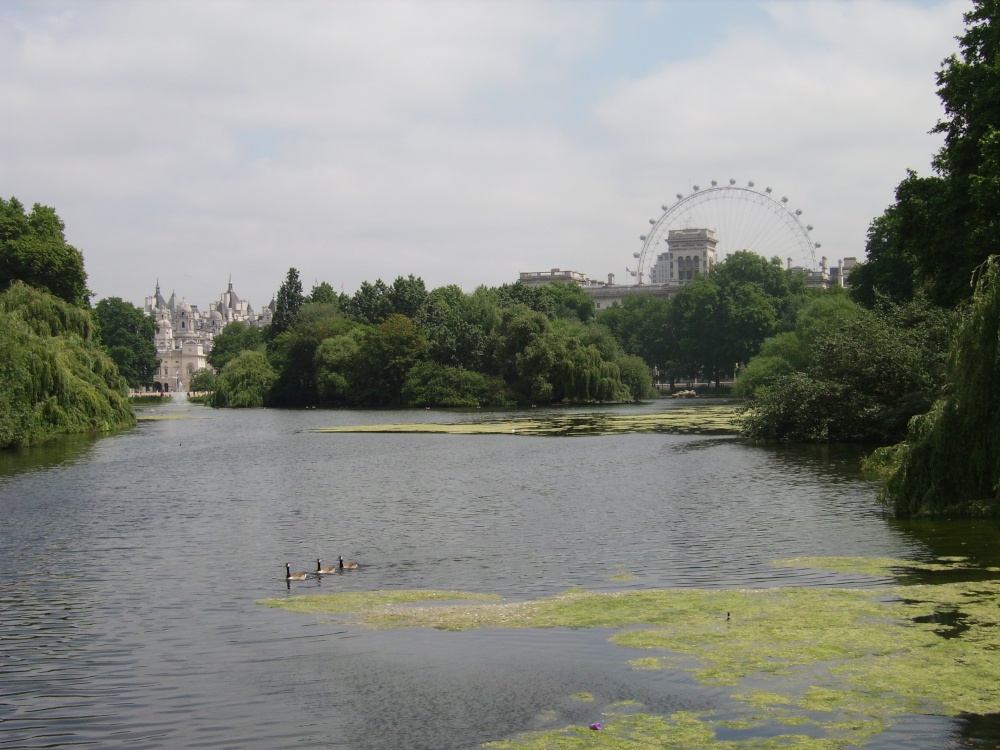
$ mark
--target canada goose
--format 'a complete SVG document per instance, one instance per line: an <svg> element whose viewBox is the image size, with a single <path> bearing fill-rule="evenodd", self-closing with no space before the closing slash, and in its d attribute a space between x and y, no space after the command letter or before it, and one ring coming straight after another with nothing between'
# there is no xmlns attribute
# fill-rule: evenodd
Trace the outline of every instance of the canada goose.
<svg viewBox="0 0 1000 750"><path fill-rule="evenodd" d="M348 569L356 569L360 566L357 562L351 561L344 561L343 557L339 555L339 567L341 570Z"/></svg>
<svg viewBox="0 0 1000 750"><path fill-rule="evenodd" d="M318 575L335 573L337 570L336 566L321 566L322 560L317 558L317 569L316 571Z"/></svg>
<svg viewBox="0 0 1000 750"><path fill-rule="evenodd" d="M292 573L290 570L290 564L286 562L286 581L303 581L307 579L309 574L306 572L300 572Z"/></svg>

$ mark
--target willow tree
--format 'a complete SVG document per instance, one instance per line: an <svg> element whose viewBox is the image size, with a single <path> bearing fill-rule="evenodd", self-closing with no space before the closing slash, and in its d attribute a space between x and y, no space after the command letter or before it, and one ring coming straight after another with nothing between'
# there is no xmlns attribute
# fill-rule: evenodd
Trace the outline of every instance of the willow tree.
<svg viewBox="0 0 1000 750"><path fill-rule="evenodd" d="M34 444L59 434L104 431L134 425L135 418L126 396L126 384L114 363L94 342L91 312L17 281L0 296L0 448Z"/></svg>
<svg viewBox="0 0 1000 750"><path fill-rule="evenodd" d="M949 355L947 388L929 412L911 420L906 440L898 445L877 451L866 464L869 469L880 472L885 480L882 496L899 517L926 516L1000 517L1000 389L997 385L1000 381L1000 256L993 255L977 269L973 282L974 293L964 312Z"/></svg>

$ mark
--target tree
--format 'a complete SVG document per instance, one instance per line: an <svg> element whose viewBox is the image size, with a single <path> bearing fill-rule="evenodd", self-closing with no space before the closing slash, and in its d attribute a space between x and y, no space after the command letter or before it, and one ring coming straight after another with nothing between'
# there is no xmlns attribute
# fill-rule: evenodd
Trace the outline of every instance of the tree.
<svg viewBox="0 0 1000 750"><path fill-rule="evenodd" d="M218 334L212 339L212 347L206 358L208 365L217 372L221 372L227 363L240 353L249 350L263 350L264 346L263 334L260 328L248 326L244 322L235 321L230 323Z"/></svg>
<svg viewBox="0 0 1000 750"><path fill-rule="evenodd" d="M410 369L419 361L427 346L427 341L412 320L403 315L393 314L380 324L367 328L359 343L359 347L351 377L351 397L353 401L364 404L398 406L403 403L402 389Z"/></svg>
<svg viewBox="0 0 1000 750"><path fill-rule="evenodd" d="M0 295L0 448L31 445L61 434L111 430L136 424L134 415L126 397L126 384L112 360L94 344L91 312L18 281Z"/></svg>
<svg viewBox="0 0 1000 750"><path fill-rule="evenodd" d="M410 275L405 279L401 276L396 279L386 293L391 312L405 316L413 320L418 319L421 310L427 302L428 294L423 280Z"/></svg>
<svg viewBox="0 0 1000 750"><path fill-rule="evenodd" d="M362 327L356 327L346 334L325 339L317 348L314 359L314 365L317 393L320 404L347 404L351 396L350 377L360 348L359 339L363 331Z"/></svg>
<svg viewBox="0 0 1000 750"><path fill-rule="evenodd" d="M216 374L209 369L205 368L201 368L192 374L189 384L189 390L195 392L210 392L214 391L217 378Z"/></svg>
<svg viewBox="0 0 1000 750"><path fill-rule="evenodd" d="M370 325L378 324L385 320L392 312L392 303L388 295L390 290L380 278L373 285L363 281L347 307L346 311L352 318L358 322Z"/></svg>
<svg viewBox="0 0 1000 750"><path fill-rule="evenodd" d="M933 130L944 134L944 143L934 159L935 177L919 178L911 171L897 190L896 205L888 210L875 238L879 242L870 245L867 266L859 275L858 299L869 302L874 288L891 297L904 290L910 275L916 283L915 291L923 290L933 303L952 307L972 293L968 282L974 270L994 252L1000 240L999 196L991 189L998 174L997 133L1000 129L1000 29L997 25L1000 4L995 0L973 0L973 9L964 15L966 30L959 38L960 52L947 58L937 76L938 92L946 114ZM887 243L882 235L887 229L896 233Z"/></svg>
<svg viewBox="0 0 1000 750"><path fill-rule="evenodd" d="M216 408L257 408L265 406L270 390L277 378L277 374L271 366L263 353L255 351L243 351L231 360L217 377L215 389L209 403Z"/></svg>
<svg viewBox="0 0 1000 750"><path fill-rule="evenodd" d="M881 497L899 517L926 516L1000 516L1000 388L996 387L1000 379L1000 256L992 256L977 270L972 300L964 312L949 355L947 382L944 394L927 413L913 418L904 441L895 446L877 451L866 461L866 468L881 475L884 481Z"/></svg>
<svg viewBox="0 0 1000 750"><path fill-rule="evenodd" d="M267 403L272 406L297 408L314 405L318 400L315 363L316 352L319 345L317 338L306 333L294 329L280 334L272 344L269 360L278 377L271 387Z"/></svg>
<svg viewBox="0 0 1000 750"><path fill-rule="evenodd" d="M737 394L751 397L741 417L741 429L746 436L758 439L815 442L830 441L884 443L900 440L911 417L928 409L937 394L941 378L941 348L944 337L938 333L943 321L914 304L873 311L855 305L841 295L826 295L804 308L795 331L768 340L737 381Z"/></svg>
<svg viewBox="0 0 1000 750"><path fill-rule="evenodd" d="M30 214L26 213L22 204L13 196L8 202L0 198L0 292L8 289L16 280L45 291L75 306L88 307L90 293L87 288L87 282L82 253L65 242L64 225L53 209L36 203Z"/></svg>
<svg viewBox="0 0 1000 750"><path fill-rule="evenodd" d="M101 345L118 367L120 373L132 388L142 388L150 385L159 365L154 339L157 329L155 321L133 305L116 296L99 300L94 309L100 332Z"/></svg>
<svg viewBox="0 0 1000 750"><path fill-rule="evenodd" d="M333 304L337 304L338 300L338 296L331 285L327 282L321 282L313 287L307 300L309 303Z"/></svg>
<svg viewBox="0 0 1000 750"><path fill-rule="evenodd" d="M477 407L481 405L491 405L494 391L488 376L459 368L426 361L415 365L408 373L403 386L403 399L408 405L418 407Z"/></svg>
<svg viewBox="0 0 1000 750"><path fill-rule="evenodd" d="M297 269L293 268L289 269L285 280L279 289L276 299L276 305L268 332L269 341L274 341L278 336L291 328L298 312L305 300L302 286Z"/></svg>
<svg viewBox="0 0 1000 750"><path fill-rule="evenodd" d="M542 297L547 300L547 306L551 311L551 315L556 318L570 318L585 322L594 318L596 314L594 299L589 295L577 284L562 282L554 282L541 286Z"/></svg>

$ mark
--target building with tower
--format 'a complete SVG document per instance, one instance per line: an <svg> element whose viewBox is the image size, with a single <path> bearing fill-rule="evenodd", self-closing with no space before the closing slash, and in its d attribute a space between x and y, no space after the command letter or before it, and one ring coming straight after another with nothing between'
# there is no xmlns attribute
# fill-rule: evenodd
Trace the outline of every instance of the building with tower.
<svg viewBox="0 0 1000 750"><path fill-rule="evenodd" d="M276 304L274 299L258 315L248 301L240 298L235 292L230 278L227 290L220 294L219 302L211 303L205 312L182 298L179 302L173 292L168 300L163 298L158 280L155 293L145 299L144 312L156 321L158 329L154 339L160 363L154 381L155 389L165 391L186 391L192 375L200 369L207 367L207 356L211 349L213 338L232 322L239 322L249 326L263 326L270 323Z"/></svg>

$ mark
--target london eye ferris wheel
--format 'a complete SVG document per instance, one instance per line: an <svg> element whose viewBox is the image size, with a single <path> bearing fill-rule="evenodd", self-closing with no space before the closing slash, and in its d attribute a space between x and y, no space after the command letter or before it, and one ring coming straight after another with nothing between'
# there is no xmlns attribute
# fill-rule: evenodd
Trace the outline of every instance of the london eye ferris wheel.
<svg viewBox="0 0 1000 750"><path fill-rule="evenodd" d="M794 267L815 270L817 266L816 251L822 245L813 242L810 236L813 226L801 222L802 210L789 207L789 197L778 197L770 187L757 188L752 180L745 186L737 185L733 178L726 185L713 180L705 189L695 185L689 195L678 193L673 204L661 206L661 216L649 219L650 227L648 232L641 235L642 248L633 254L637 266L626 269L638 284L648 283L651 268L659 255L667 251L666 242L672 229L712 229L718 241L717 252L721 258L730 253L742 250L749 250L769 259L775 256Z"/></svg>

